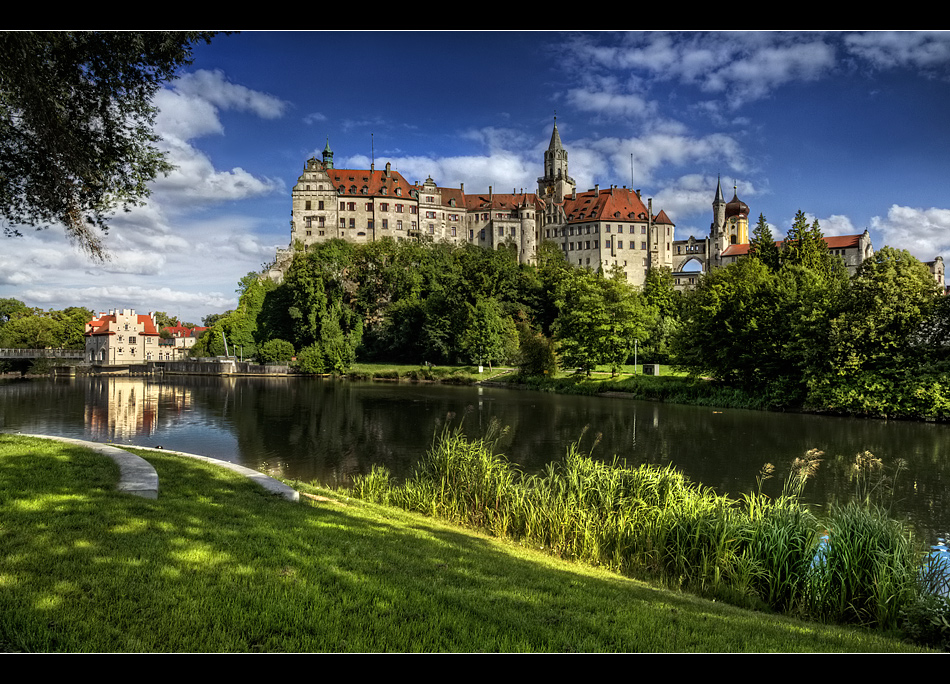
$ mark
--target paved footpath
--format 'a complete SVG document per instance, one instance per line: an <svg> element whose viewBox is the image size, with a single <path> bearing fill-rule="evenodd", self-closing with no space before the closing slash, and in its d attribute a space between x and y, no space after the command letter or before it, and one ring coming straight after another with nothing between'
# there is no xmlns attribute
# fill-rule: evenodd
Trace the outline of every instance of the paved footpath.
<svg viewBox="0 0 950 684"><path fill-rule="evenodd" d="M112 445L63 437L17 433L8 433L37 438L55 440L88 448L112 459L120 466L120 479L118 490L146 498L158 499L159 481L156 471L145 459ZM252 480L268 491L279 495L291 501L299 501L299 493L287 485L262 473L234 463L200 455L164 449L134 446L132 448L160 453L177 455L204 461L237 472Z"/></svg>

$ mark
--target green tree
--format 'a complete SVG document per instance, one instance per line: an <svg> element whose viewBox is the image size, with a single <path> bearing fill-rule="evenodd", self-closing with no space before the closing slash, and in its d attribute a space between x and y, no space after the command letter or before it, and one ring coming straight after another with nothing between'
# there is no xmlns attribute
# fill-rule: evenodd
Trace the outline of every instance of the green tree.
<svg viewBox="0 0 950 684"><path fill-rule="evenodd" d="M210 42L212 32L50 32L0 31L0 215L11 223L35 226L61 222L70 238L96 257L105 255L96 229L106 230L108 217L117 208L129 209L149 195L149 182L172 168L156 145L159 139L153 129L156 110L151 101L160 86L191 61L192 46L200 41ZM5 227L5 234L16 234L15 230Z"/></svg>
<svg viewBox="0 0 950 684"><path fill-rule="evenodd" d="M779 248L775 241L770 228L763 214L761 214L753 231L750 241L749 255L760 260L773 272L777 272L780 264L780 255Z"/></svg>
<svg viewBox="0 0 950 684"><path fill-rule="evenodd" d="M156 311L154 314L154 318L157 326L161 329L167 327L175 327L179 325L179 322L177 318L170 316L165 312L161 311Z"/></svg>
<svg viewBox="0 0 950 684"><path fill-rule="evenodd" d="M643 339L639 339L640 347L643 353L643 358L658 363L670 363L672 359L670 343L680 324L680 313L683 295L675 289L675 281L670 268L651 268L646 275L642 291L645 302L655 313Z"/></svg>
<svg viewBox="0 0 950 684"><path fill-rule="evenodd" d="M36 349L49 348L58 348L62 346L65 330L62 322L40 312L40 315L23 315L10 320L0 332L0 347Z"/></svg>
<svg viewBox="0 0 950 684"><path fill-rule="evenodd" d="M563 366L580 369L588 375L597 364L609 364L614 371L627 360L633 349L633 339L643 339L651 317L648 309L633 289L618 275L608 276L579 268L566 273L558 285L556 298L559 314L554 324L555 336Z"/></svg>
<svg viewBox="0 0 950 684"><path fill-rule="evenodd" d="M839 288L847 278L847 272L841 259L831 254L825 241L817 218L810 225L803 211L799 210L783 242L781 254L781 264L786 264L802 266L818 274L830 286Z"/></svg>
<svg viewBox="0 0 950 684"><path fill-rule="evenodd" d="M257 355L257 359L262 363L288 364L294 356L294 349L292 344L282 339L271 339L264 343L258 348Z"/></svg>
<svg viewBox="0 0 950 684"><path fill-rule="evenodd" d="M780 350L787 340L782 340L777 332L775 278L762 262L756 259L742 259L723 268L713 270L704 277L698 287L688 292L684 302L681 326L673 341L674 352L678 363L696 375L709 375L750 390L761 389L774 377L776 367L781 365Z"/></svg>
<svg viewBox="0 0 950 684"><path fill-rule="evenodd" d="M4 298L0 300L0 329L12 318L16 316L28 312L28 307L22 302L13 298Z"/></svg>
<svg viewBox="0 0 950 684"><path fill-rule="evenodd" d="M940 303L939 290L927 268L906 251L885 246L864 262L842 295L839 311L830 323L825 362L810 384L809 401L816 406L874 415L908 415L940 417L950 414L950 384L933 354L935 347L920 335L938 320L934 317Z"/></svg>
<svg viewBox="0 0 950 684"><path fill-rule="evenodd" d="M464 329L460 337L460 351L468 356L471 361L479 363L487 360L491 368L492 361L509 360L516 356L518 349L518 332L512 319L504 314L497 300L489 297L479 297L474 304L467 304L467 317Z"/></svg>

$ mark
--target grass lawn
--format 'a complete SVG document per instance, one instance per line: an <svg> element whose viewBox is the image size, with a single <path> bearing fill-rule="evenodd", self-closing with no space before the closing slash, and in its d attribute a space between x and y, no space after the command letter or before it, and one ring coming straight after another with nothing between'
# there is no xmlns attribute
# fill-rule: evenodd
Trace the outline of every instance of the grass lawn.
<svg viewBox="0 0 950 684"><path fill-rule="evenodd" d="M118 472L110 460L84 448L18 436L0 436L0 651L95 652L810 652L915 651L911 646L868 632L818 625L747 611L656 588L595 569L559 561L543 553L393 509L363 504L331 492L300 488L323 498L295 504L270 494L233 472L180 456L138 452L155 466L162 484L157 501L115 492Z"/></svg>
<svg viewBox="0 0 950 684"><path fill-rule="evenodd" d="M380 379L400 379L474 382L491 379L512 373L514 369L506 366L494 366L490 368L487 364L483 366L483 371L479 374L477 365L445 366L422 366L407 364L385 363L353 363L348 372L350 376Z"/></svg>

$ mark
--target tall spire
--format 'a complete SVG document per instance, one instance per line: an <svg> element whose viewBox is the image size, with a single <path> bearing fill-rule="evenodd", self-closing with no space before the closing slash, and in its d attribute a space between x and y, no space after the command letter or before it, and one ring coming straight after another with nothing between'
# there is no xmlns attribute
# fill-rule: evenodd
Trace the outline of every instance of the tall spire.
<svg viewBox="0 0 950 684"><path fill-rule="evenodd" d="M329 139L327 135L327 140L326 145L323 152L323 163L326 169L333 169L333 157L334 155L330 148L329 143Z"/></svg>
<svg viewBox="0 0 950 684"><path fill-rule="evenodd" d="M554 126L551 139L549 146L548 151L563 150L563 145L562 145L557 126L556 120L556 116L555 114L554 122Z"/></svg>
<svg viewBox="0 0 950 684"><path fill-rule="evenodd" d="M721 177L717 176L717 189L715 198L713 202L720 203L724 201L722 193L721 184Z"/></svg>

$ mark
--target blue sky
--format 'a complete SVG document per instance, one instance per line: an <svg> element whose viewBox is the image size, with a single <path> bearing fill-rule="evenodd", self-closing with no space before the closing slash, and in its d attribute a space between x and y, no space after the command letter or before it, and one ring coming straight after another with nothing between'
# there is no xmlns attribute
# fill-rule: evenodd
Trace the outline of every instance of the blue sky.
<svg viewBox="0 0 950 684"><path fill-rule="evenodd" d="M731 199L734 184L756 220L763 213L780 240L799 209L818 221L827 235L871 232L874 245L905 248L924 261L950 252L950 32L682 32L244 32L217 38L195 50L195 62L159 94L157 127L176 172L155 182L148 205L116 218L105 242L112 258L103 264L90 260L55 228L0 242L0 297L15 297L35 307L133 308L140 312L161 310L191 321L235 307L237 280L273 259L275 249L289 243L290 191L306 160L330 142L338 169L389 163L411 182L428 178L469 192L535 190L555 115L578 189L614 185L638 188L674 220L677 239L707 233L717 176Z"/></svg>

